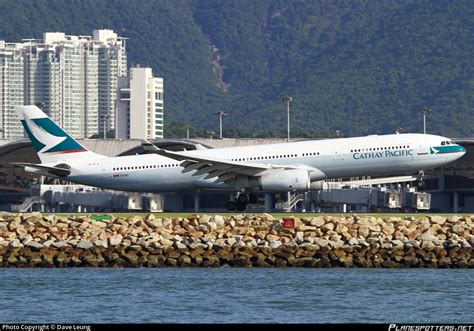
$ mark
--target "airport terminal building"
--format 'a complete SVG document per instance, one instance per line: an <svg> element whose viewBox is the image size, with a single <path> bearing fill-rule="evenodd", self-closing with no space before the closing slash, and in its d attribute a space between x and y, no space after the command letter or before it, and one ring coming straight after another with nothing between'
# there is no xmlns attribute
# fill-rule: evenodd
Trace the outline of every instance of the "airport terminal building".
<svg viewBox="0 0 474 331"><path fill-rule="evenodd" d="M14 141L8 140L0 141L0 210L37 210L63 212L113 212L133 210L179 212L225 212L224 205L232 192L210 191L181 192L161 194L145 194L105 190L67 183L54 179L34 176L21 168L13 166L11 162L23 162L40 163L37 155L28 139ZM397 185L377 186L343 187L335 185L339 181L333 181L322 191L296 195L292 197L292 205L284 204L291 202L285 191L280 194L259 194L257 203L251 206L249 211L260 212L266 211L331 212L364 212L377 211L394 212L407 211L407 205L397 204L387 200L405 200L406 194L412 194L415 183L403 182ZM457 161L444 167L427 171L423 185L418 191L429 193L430 199L429 207L410 211L455 213L474 212L474 139L458 139L454 141L466 147L467 153ZM160 148L174 151L195 149L198 144L207 148L214 148L263 144L282 143L285 139L218 139L166 140L160 139L152 142ZM139 140L127 139L85 139L80 141L85 147L97 153L110 156L129 155L144 153Z"/></svg>

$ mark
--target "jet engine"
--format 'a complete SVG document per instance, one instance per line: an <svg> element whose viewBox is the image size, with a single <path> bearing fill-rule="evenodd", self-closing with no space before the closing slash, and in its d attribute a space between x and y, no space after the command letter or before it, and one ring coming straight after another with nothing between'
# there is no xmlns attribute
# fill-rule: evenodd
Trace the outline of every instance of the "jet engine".
<svg viewBox="0 0 474 331"><path fill-rule="evenodd" d="M276 171L267 175L260 177L259 185L263 191L273 191L277 192L288 191L305 191L309 190L311 183L310 176L310 172L305 169L292 169L288 170L282 170Z"/></svg>

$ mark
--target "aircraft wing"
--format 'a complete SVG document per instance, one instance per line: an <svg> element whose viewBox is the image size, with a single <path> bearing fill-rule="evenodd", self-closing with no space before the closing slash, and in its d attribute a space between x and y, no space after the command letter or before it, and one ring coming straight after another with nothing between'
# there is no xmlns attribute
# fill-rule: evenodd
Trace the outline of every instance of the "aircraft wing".
<svg viewBox="0 0 474 331"><path fill-rule="evenodd" d="M279 165L241 161L234 161L206 156L201 156L194 153L184 152L176 152L160 149L148 141L142 141L143 148L148 152L152 152L181 162L181 166L185 168L181 171L184 173L196 170L192 175L197 176L206 174L205 179L216 178L216 182L224 182L233 178L238 175L253 176L262 176L271 173L272 171L304 168L310 171L316 171L321 172L317 169L303 165Z"/></svg>
<svg viewBox="0 0 474 331"><path fill-rule="evenodd" d="M42 175L52 175L58 177L66 177L70 175L71 171L70 169L63 168L51 166L47 166L39 164L26 163L20 162L13 162L10 164L12 164L16 166L24 167L25 171L35 173Z"/></svg>

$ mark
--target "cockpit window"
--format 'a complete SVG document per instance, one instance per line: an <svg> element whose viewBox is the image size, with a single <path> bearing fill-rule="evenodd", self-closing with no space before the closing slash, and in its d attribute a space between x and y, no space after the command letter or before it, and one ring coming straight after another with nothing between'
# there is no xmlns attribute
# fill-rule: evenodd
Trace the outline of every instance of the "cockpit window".
<svg viewBox="0 0 474 331"><path fill-rule="evenodd" d="M441 145L445 145L446 143L447 142L443 141L442 140Z"/></svg>

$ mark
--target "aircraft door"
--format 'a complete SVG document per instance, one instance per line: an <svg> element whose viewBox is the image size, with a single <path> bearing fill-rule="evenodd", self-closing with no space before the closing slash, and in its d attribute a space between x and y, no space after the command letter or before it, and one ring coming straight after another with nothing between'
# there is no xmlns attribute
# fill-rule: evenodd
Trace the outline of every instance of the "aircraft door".
<svg viewBox="0 0 474 331"><path fill-rule="evenodd" d="M112 177L111 166L110 159L106 158L107 159L102 160L100 164L101 168L101 177L105 182L109 182Z"/></svg>
<svg viewBox="0 0 474 331"><path fill-rule="evenodd" d="M342 160L344 159L344 155L343 148L344 148L343 144L339 143L336 143L334 146L333 153L333 159L336 160Z"/></svg>

